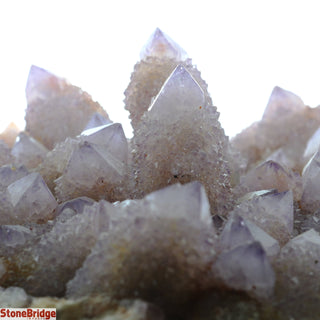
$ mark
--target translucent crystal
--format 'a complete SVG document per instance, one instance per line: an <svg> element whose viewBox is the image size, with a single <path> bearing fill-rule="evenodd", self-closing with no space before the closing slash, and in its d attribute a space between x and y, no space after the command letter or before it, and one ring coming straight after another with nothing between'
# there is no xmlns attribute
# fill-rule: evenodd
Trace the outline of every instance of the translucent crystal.
<svg viewBox="0 0 320 320"><path fill-rule="evenodd" d="M134 71L131 76L131 80L125 92L125 107L130 113L131 123L135 131L140 121L143 114L147 111L155 97L158 93L166 80L177 66L179 64L184 66L197 82L204 92L208 104L213 105L207 89L207 84L202 80L200 72L192 64L191 59L187 59L186 53L182 49L160 30L156 30L141 53L142 60L135 65Z"/></svg>
<svg viewBox="0 0 320 320"><path fill-rule="evenodd" d="M288 91L275 87L272 93L261 121L253 125L236 136L232 142L233 148L238 149L247 162L248 169L258 161L265 160L278 149L282 148L282 157L286 159L286 164L290 164L292 170L297 171L302 170L303 164L301 155L303 154L307 142L312 135L320 125L320 108L318 107L313 109L306 106L298 96Z"/></svg>
<svg viewBox="0 0 320 320"><path fill-rule="evenodd" d="M26 93L28 104L25 117L26 121L26 130L33 137L49 149L52 149L57 142L63 141L68 137L74 137L81 133L94 113L98 112L108 119L108 115L106 113L98 103L93 101L90 96L79 88L71 85L66 80L57 77L45 70L35 66L31 66L26 88Z"/></svg>
<svg viewBox="0 0 320 320"><path fill-rule="evenodd" d="M15 181L18 180L23 177L27 176L29 173L27 169L23 166L4 165L6 166L4 166L0 167L0 189L1 191L5 191L8 186Z"/></svg>
<svg viewBox="0 0 320 320"><path fill-rule="evenodd" d="M34 233L30 231L31 230L23 226L17 225L1 225L0 228L0 241L4 247L14 247L18 246L23 245L25 244L27 240L34 237Z"/></svg>
<svg viewBox="0 0 320 320"><path fill-rule="evenodd" d="M140 59L145 60L149 57L165 58L170 59L174 59L178 61L183 61L188 58L187 53L175 42L167 35L158 28L154 32L150 37L148 41L141 51L140 54Z"/></svg>
<svg viewBox="0 0 320 320"><path fill-rule="evenodd" d="M110 120L99 113L97 112L95 112L90 119L87 124L84 130L86 130L92 128L97 127L111 123L111 121Z"/></svg>
<svg viewBox="0 0 320 320"><path fill-rule="evenodd" d="M132 197L141 197L149 192L177 182L184 183L196 180L200 181L204 186L208 195L212 211L225 213L231 205L230 176L230 169L227 162L228 156L228 141L218 121L218 114L215 107L207 105L204 93L192 76L183 66L179 65L165 83L151 107L149 112L145 114L138 128L132 141L133 159L133 173L137 178L137 184Z"/></svg>
<svg viewBox="0 0 320 320"><path fill-rule="evenodd" d="M292 190L295 200L300 200L302 192L302 180L299 174L293 172L289 169L282 166L278 163L274 161L269 160L252 169L244 176L240 180L240 185L238 188L242 194L254 191L272 189L276 189L280 192Z"/></svg>
<svg viewBox="0 0 320 320"><path fill-rule="evenodd" d="M267 233L278 241L283 246L290 238L293 231L293 197L292 190L280 193L270 193L260 196L254 196L250 199L244 201L234 209L234 212L243 217L251 221L261 228Z"/></svg>
<svg viewBox="0 0 320 320"><path fill-rule="evenodd" d="M267 297L272 294L275 282L275 274L267 258L265 251L259 242L253 242L253 243L236 246L236 247L219 255L219 256L213 267L214 272L222 279L226 286L238 290L243 290L259 297Z"/></svg>
<svg viewBox="0 0 320 320"><path fill-rule="evenodd" d="M56 185L55 192L60 201L65 201L73 197L88 196L96 199L105 198L111 201L121 200L121 192L124 180L127 173L128 149L127 142L121 124L111 124L106 126L90 129L83 133L80 138L80 142L74 149L71 154L62 176L55 181Z"/></svg>
<svg viewBox="0 0 320 320"><path fill-rule="evenodd" d="M57 203L55 199L42 178L39 173L32 173L10 184L7 189L14 212L12 214L14 218L21 223L29 221L47 221L52 215L53 210L57 207Z"/></svg>
<svg viewBox="0 0 320 320"><path fill-rule="evenodd" d="M273 238L249 220L244 219L235 213L232 213L222 232L220 236L220 246L222 250L228 250L233 248L239 245L247 244L251 243L255 241L260 242L268 257L272 257L276 256L280 252L280 247L278 241Z"/></svg>
<svg viewBox="0 0 320 320"><path fill-rule="evenodd" d="M29 169L37 167L43 160L49 150L33 138L22 132L17 138L16 142L13 147L11 152L14 157L16 162L23 165Z"/></svg>
<svg viewBox="0 0 320 320"><path fill-rule="evenodd" d="M113 218L108 232L102 234L81 268L77 272L75 278L67 284L67 296L78 297L92 293L104 292L114 297L144 297L151 301L156 301L166 305L179 304L192 294L196 288L209 286L208 269L215 254L214 245L214 231L210 215L208 201L204 195L204 191L197 182L182 186L176 185L157 191L141 200L127 201L122 205L115 206L119 211ZM190 195L193 189L192 198Z"/></svg>
<svg viewBox="0 0 320 320"><path fill-rule="evenodd" d="M301 200L301 206L305 212L313 212L319 208L320 204L320 185L319 181L320 175L320 152L318 151L309 161L305 167L302 174L303 182L303 192Z"/></svg>

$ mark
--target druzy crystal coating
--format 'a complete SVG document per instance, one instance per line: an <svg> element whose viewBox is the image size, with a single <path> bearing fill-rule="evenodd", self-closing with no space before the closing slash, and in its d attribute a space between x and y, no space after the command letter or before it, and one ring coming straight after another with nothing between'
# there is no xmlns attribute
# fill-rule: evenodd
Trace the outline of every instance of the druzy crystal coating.
<svg viewBox="0 0 320 320"><path fill-rule="evenodd" d="M213 104L205 82L185 51L158 27L143 48L125 93L125 108L129 111L134 133L133 138L127 139L120 123L112 123L104 109L85 92L42 68L31 66L26 89L27 105L25 130L20 132L13 123L0 135L0 307L56 307L60 319L188 319L320 319L320 220L319 147L320 109L307 107L298 96L279 87L274 87L262 119L229 141L219 122L219 113Z"/></svg>

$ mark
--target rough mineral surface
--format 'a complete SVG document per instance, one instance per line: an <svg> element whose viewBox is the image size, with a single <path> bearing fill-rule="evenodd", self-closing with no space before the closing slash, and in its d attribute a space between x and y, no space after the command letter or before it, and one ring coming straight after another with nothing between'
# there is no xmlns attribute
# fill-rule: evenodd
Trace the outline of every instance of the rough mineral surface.
<svg viewBox="0 0 320 320"><path fill-rule="evenodd" d="M49 149L52 149L56 143L64 140L68 137L74 137L82 132L94 113L98 112L108 119L108 115L97 102L94 102L88 94L77 87L70 85L65 79L59 78L43 69L32 65L29 75L26 88L26 94L28 105L25 118L26 122L26 130L33 137Z"/></svg>
<svg viewBox="0 0 320 320"><path fill-rule="evenodd" d="M183 186L177 184L155 192L141 200L123 202L115 207L119 210L110 223L110 228L108 232L102 234L81 268L77 272L75 278L68 283L67 296L72 297L79 297L89 293L107 292L111 297L120 298L134 296L157 302L161 305L169 306L183 303L201 288L205 289L210 282L209 270L215 256L214 243L214 237L215 233L210 216L209 205L203 188L197 181Z"/></svg>
<svg viewBox="0 0 320 320"><path fill-rule="evenodd" d="M0 137L0 307L53 307L57 309L57 319L214 320L311 320L320 319L320 223L319 146L320 108L308 108L296 94L276 87L273 91L262 119L243 131L229 143L218 120L219 114L213 105L205 83L184 50L157 28L141 53L141 60L136 66L125 94L125 101L134 129L134 138L127 139L120 124L110 122L106 112L80 89L40 68L31 67L26 90L28 103L26 115L27 125L23 132L11 125Z"/></svg>
<svg viewBox="0 0 320 320"><path fill-rule="evenodd" d="M136 178L137 183L134 192L139 196L177 182L184 183L194 180L200 181L205 186L213 212L225 213L231 202L230 181L230 169L227 162L228 142L218 120L218 114L215 107L208 105L203 91L192 75L180 64L168 78L149 110L144 116L136 131L132 141L133 157L133 174Z"/></svg>
<svg viewBox="0 0 320 320"><path fill-rule="evenodd" d="M306 144L309 139L320 126L320 107L313 109L304 105L303 101L296 95L279 87L275 87L273 91L263 116L260 122L256 123L236 136L232 142L233 146L240 152L247 162L247 166L250 167L254 164L271 155L277 150L277 156L274 160L279 160L279 152L285 165L296 171L301 171L303 166L303 160L301 156L305 150Z"/></svg>

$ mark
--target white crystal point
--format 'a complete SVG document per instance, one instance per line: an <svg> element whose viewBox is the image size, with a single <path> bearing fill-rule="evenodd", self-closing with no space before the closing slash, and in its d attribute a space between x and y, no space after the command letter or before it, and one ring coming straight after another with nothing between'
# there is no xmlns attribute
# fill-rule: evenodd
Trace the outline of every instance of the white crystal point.
<svg viewBox="0 0 320 320"><path fill-rule="evenodd" d="M286 117L286 116L296 112L303 111L305 107L305 105L300 97L289 91L287 91L281 88L276 86L273 90L269 99L269 101L263 115L262 119L269 121L276 120L282 117Z"/></svg>
<svg viewBox="0 0 320 320"><path fill-rule="evenodd" d="M154 33L150 37L148 41L141 51L140 54L140 60L144 60L148 57L156 57L161 59L166 58L170 59L174 59L177 61L185 61L188 57L186 52L175 42L168 36L157 27Z"/></svg>
<svg viewBox="0 0 320 320"><path fill-rule="evenodd" d="M34 235L31 231L30 229L20 225L1 225L0 228L0 242L3 246L4 247L14 247L25 244L27 240L32 238Z"/></svg>
<svg viewBox="0 0 320 320"><path fill-rule="evenodd" d="M53 211L57 206L57 202L45 183L40 174L36 173L32 173L14 182L8 186L7 191L11 201L14 211L14 215L19 219L21 223L30 221L34 222L45 221L51 216Z"/></svg>
<svg viewBox="0 0 320 320"><path fill-rule="evenodd" d="M18 163L24 165L29 169L34 168L42 162L46 155L49 150L45 147L42 144L26 134L21 132L17 138L11 152L14 157Z"/></svg>
<svg viewBox="0 0 320 320"><path fill-rule="evenodd" d="M92 116L91 118L87 124L85 128L85 130L92 128L93 128L105 125L111 123L111 121L99 113L97 112L95 112Z"/></svg>
<svg viewBox="0 0 320 320"><path fill-rule="evenodd" d="M205 97L204 92L202 89L186 68L181 65L178 65L171 74L163 85L160 91L151 105L149 109L149 113L161 119L166 119L166 121L171 121L177 117L181 117L181 113L203 108L205 105Z"/></svg>
<svg viewBox="0 0 320 320"><path fill-rule="evenodd" d="M308 212L313 212L319 208L320 204L320 152L318 151L309 161L303 170L302 174L303 184L303 191L301 199L301 207Z"/></svg>
<svg viewBox="0 0 320 320"><path fill-rule="evenodd" d="M320 142L320 128L318 128L315 132L310 138L308 142L305 150L303 156L303 158L307 160L307 161L319 150Z"/></svg>
<svg viewBox="0 0 320 320"><path fill-rule="evenodd" d="M275 275L271 265L270 264L263 248L259 242L254 242L250 244L241 245L220 254L213 268L219 278L222 279L226 286L238 290L246 291L259 297L267 297L272 294L275 282Z"/></svg>
<svg viewBox="0 0 320 320"><path fill-rule="evenodd" d="M184 185L178 184L173 185L154 192L148 195L144 198L145 203L150 209L150 211L156 215L166 216L169 218L183 218L200 220L209 226L213 226L208 199L204 188L200 183L195 181Z"/></svg>
<svg viewBox="0 0 320 320"><path fill-rule="evenodd" d="M85 130L81 134L81 140L96 144L98 145L105 146L105 151L109 152L114 156L118 158L126 164L128 157L128 143L121 124L119 123L111 123Z"/></svg>
<svg viewBox="0 0 320 320"><path fill-rule="evenodd" d="M17 180L29 174L28 170L23 166L18 166L18 167L11 165L7 165L0 167L0 190L3 191L12 183Z"/></svg>

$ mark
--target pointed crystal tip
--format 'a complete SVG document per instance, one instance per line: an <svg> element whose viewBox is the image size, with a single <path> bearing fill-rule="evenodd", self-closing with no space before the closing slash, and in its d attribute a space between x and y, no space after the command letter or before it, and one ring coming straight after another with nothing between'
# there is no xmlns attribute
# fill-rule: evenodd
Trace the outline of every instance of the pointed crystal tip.
<svg viewBox="0 0 320 320"><path fill-rule="evenodd" d="M164 33L158 28L154 32L150 37L148 41L141 51L140 54L140 59L143 60L151 56L153 57L174 59L178 61L185 61L188 57L186 52L174 41L168 36Z"/></svg>

